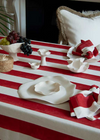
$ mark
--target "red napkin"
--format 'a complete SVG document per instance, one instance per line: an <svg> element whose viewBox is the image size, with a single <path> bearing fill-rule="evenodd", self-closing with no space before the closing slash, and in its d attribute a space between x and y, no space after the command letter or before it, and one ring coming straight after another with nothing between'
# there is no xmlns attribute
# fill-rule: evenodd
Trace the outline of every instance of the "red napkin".
<svg viewBox="0 0 100 140"><path fill-rule="evenodd" d="M90 90L84 90L79 93L78 94L71 97L70 98L69 102L70 106L70 110L71 116L76 116L77 118L81 118L86 117L88 119L93 120L100 119L99 115L100 117L100 88L98 86L92 85L94 86L91 86Z"/></svg>
<svg viewBox="0 0 100 140"><path fill-rule="evenodd" d="M82 40L81 39L81 43L77 46L76 51L72 51L72 54L75 55L87 57L85 58L89 59L93 57L93 56L97 56L99 53L96 47L94 47L94 49L90 51L90 49L88 52L88 48L86 52L84 52L84 48L93 47L93 43L89 40L86 41ZM83 55L83 54L84 54L85 55Z"/></svg>

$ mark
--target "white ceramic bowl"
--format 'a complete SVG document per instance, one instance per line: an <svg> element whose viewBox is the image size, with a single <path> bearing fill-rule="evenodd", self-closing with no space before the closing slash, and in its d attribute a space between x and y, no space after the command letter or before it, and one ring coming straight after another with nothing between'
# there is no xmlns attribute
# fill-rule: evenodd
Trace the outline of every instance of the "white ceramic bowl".
<svg viewBox="0 0 100 140"><path fill-rule="evenodd" d="M73 60L69 65L68 63L67 68L71 71L75 73L80 73L84 72L88 69L89 65L89 63L83 61L85 60L81 58L79 59L73 59Z"/></svg>
<svg viewBox="0 0 100 140"><path fill-rule="evenodd" d="M21 49L20 48L22 43L13 43L15 44L5 45L0 45L0 46L4 51L8 52L11 57L13 57L14 61L17 61L18 60L17 55L17 53L21 52Z"/></svg>
<svg viewBox="0 0 100 140"><path fill-rule="evenodd" d="M34 63L29 63L32 69L36 70L37 69L40 67L40 63L38 63L32 62Z"/></svg>
<svg viewBox="0 0 100 140"><path fill-rule="evenodd" d="M59 91L60 89L60 84L50 80L46 81L44 81L40 82L35 85L34 86L34 90L38 93L44 95L48 95L53 94Z"/></svg>

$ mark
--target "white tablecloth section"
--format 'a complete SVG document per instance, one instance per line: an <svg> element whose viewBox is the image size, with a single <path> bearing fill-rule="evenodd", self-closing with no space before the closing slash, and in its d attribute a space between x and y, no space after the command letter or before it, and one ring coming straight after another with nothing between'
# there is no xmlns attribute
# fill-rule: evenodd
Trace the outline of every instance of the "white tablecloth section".
<svg viewBox="0 0 100 140"><path fill-rule="evenodd" d="M27 56L22 53L18 53L19 60L13 63L15 64L12 71L4 73L0 73L0 140L35 140L39 139L44 140L64 140L68 139L73 140L79 139L92 140L100 140L100 120L92 121L85 118L79 119L75 117L71 117L70 114L69 101L62 104L57 105L53 105L46 102L35 100L31 101L20 99L17 91L20 85L24 83L32 81L40 77L45 76L62 76L76 85L76 92L79 92L81 90L89 89L91 85L95 85L100 86L100 62L92 63L89 68L86 72L76 74L71 72L66 69L66 65L69 63L66 60L66 54L69 46L60 45L54 44L35 41L31 41L32 45L33 51L32 55ZM40 48L48 49L52 53L46 58L48 66L41 66L38 70L33 70L27 62L40 62L41 58L37 51ZM0 48L0 54L5 54L7 53Z"/></svg>

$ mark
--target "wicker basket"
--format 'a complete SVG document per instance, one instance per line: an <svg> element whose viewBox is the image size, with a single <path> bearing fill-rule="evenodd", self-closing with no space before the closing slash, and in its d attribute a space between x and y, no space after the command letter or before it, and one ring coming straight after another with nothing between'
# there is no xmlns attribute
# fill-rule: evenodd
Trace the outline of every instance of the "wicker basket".
<svg viewBox="0 0 100 140"><path fill-rule="evenodd" d="M1 55L0 56L0 72L7 72L12 70L13 68L13 63L14 61L12 57L11 56Z"/></svg>

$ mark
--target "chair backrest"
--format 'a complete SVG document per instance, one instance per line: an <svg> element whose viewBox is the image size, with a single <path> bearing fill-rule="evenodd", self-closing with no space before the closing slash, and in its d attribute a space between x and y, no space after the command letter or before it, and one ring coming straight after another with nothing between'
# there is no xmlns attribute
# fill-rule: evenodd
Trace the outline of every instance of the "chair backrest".
<svg viewBox="0 0 100 140"><path fill-rule="evenodd" d="M91 18L96 16L100 16L100 11L98 12L93 12L92 14L88 13L90 14L87 14L88 10L85 14L85 12L81 13L83 12L78 12L66 6L61 6L57 8L56 13L57 20L57 24L59 31L59 35L58 39L59 37L58 42L60 44L64 44L68 45L69 44L68 41L67 33L65 31L64 22L62 16L60 12L61 10L65 10L69 12L79 16L80 17Z"/></svg>

